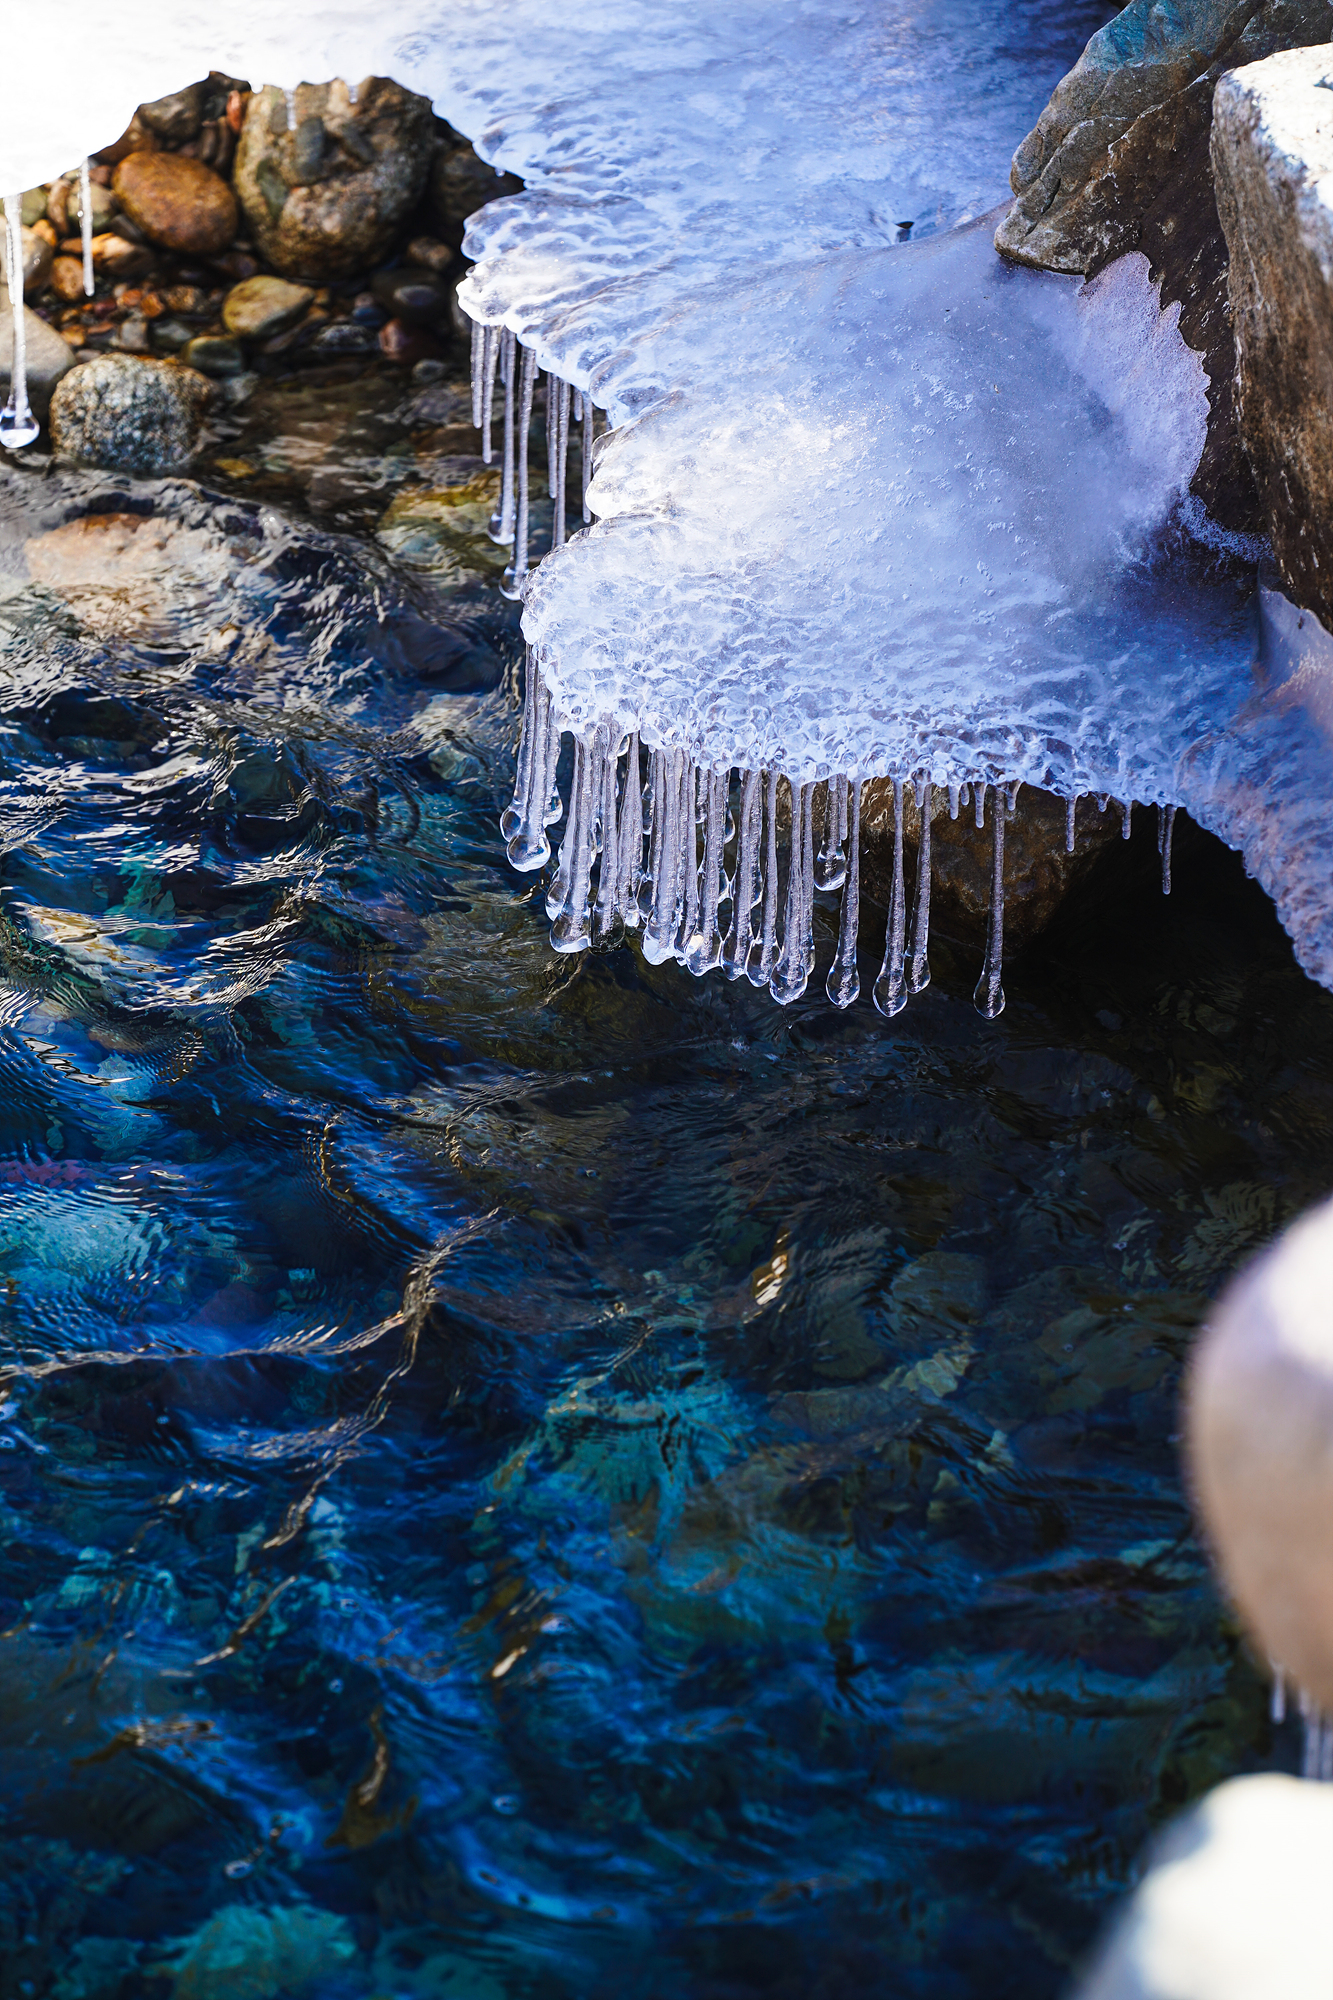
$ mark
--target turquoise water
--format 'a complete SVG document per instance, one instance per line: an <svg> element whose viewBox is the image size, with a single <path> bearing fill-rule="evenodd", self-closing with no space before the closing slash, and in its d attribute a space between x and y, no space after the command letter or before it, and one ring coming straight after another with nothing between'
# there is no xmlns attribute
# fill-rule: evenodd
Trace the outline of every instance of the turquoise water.
<svg viewBox="0 0 1333 2000"><path fill-rule="evenodd" d="M1059 1993L1154 1824L1222 1775L1294 1759L1194 1540L1176 1456L1180 1367L1207 1303L1237 1264L1328 1185L1333 1003L1299 974L1265 900L1218 845L1182 825L1171 901L1159 898L1151 827L1114 846L1050 932L1006 971L1007 1013L987 1024L971 1008L977 951L938 942L930 991L893 1022L822 1001L834 912L824 912L813 997L784 1012L747 988L648 967L631 947L569 960L550 953L538 885L507 870L495 820L510 786L520 644L482 528L491 502L452 383L421 394L334 374L312 388L265 388L192 487L7 471L0 677L0 1829L0 1995L657 1996L1034 1996ZM883 935L864 922L866 994Z"/></svg>

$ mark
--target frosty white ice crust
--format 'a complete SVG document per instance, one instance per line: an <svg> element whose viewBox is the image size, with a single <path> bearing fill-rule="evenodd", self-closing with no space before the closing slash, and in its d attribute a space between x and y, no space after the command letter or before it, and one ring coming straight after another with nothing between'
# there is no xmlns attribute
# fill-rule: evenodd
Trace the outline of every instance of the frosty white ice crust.
<svg viewBox="0 0 1333 2000"><path fill-rule="evenodd" d="M44 179L121 129L134 103L215 65L264 82L382 71L421 91L497 165L523 175L529 190L474 217L465 303L611 416L589 498L598 523L544 563L528 590L524 623L556 722L576 729L590 758L597 728L701 768L782 771L795 790L828 775L1102 793L1188 808L1241 847L1276 900L1306 968L1333 985L1333 924L1316 849L1327 789L1324 741L1298 699L1276 698L1257 676L1253 590L1183 541L1162 545L1203 443L1203 371L1153 297L1142 258L1127 258L1091 285L1005 268L977 218L1004 196L1009 156L1072 55L1068 11L1029 0L1003 7L907 0L863 11L818 0L713 6L640 0L358 6L155 10L143 34L71 0L61 93L14 105L0 138L1 186ZM1272 797L1273 756L1300 769L1306 789Z"/></svg>

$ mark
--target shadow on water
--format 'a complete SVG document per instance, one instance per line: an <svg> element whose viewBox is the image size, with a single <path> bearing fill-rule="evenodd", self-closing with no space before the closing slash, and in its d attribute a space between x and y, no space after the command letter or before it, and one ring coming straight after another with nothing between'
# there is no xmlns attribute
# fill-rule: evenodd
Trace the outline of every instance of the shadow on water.
<svg viewBox="0 0 1333 2000"><path fill-rule="evenodd" d="M392 474L326 483L363 520L358 538L244 492L255 466L233 455L232 491L8 474L0 711L0 1510L0 1995L144 1995L745 1996L1055 1995L1157 1820L1227 1773L1293 1759L1194 1540L1176 1462L1177 1384L1193 1330L1230 1270L1325 1188L1333 1100L1333 1002L1300 975L1266 901L1216 843L1182 825L1171 901L1160 900L1148 820L1006 976L1008 1011L989 1025L970 1006L977 956L939 941L932 987L892 1023L647 966L633 949L556 959L533 885L507 871L494 822L512 770L514 626L492 591L488 474L412 408Z"/></svg>

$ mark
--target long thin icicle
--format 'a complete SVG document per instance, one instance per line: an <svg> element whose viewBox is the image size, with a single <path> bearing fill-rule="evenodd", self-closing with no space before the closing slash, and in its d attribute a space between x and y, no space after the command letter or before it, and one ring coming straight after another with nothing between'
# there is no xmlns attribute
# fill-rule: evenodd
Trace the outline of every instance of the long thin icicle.
<svg viewBox="0 0 1333 2000"><path fill-rule="evenodd" d="M698 806L701 772L692 759L687 759L681 800L683 856L682 861L682 891L679 902L679 920L675 940L675 954L682 963L686 962L698 926L699 908L699 875L697 845L699 814Z"/></svg>
<svg viewBox="0 0 1333 2000"><path fill-rule="evenodd" d="M592 824L595 778L600 769L605 730L599 727L590 743L576 738L576 768L571 790L570 816L560 858L567 885L564 903L551 928L552 948L566 954L588 949L592 939L588 908L592 849Z"/></svg>
<svg viewBox="0 0 1333 2000"><path fill-rule="evenodd" d="M761 937L751 952L746 974L755 986L766 986L770 981L777 958L776 926L777 922L778 869L777 850L777 804L779 773L770 770L765 777L764 818L764 841L761 864L762 908Z"/></svg>
<svg viewBox="0 0 1333 2000"><path fill-rule="evenodd" d="M555 469L552 547L557 548L564 544L566 537L566 503L568 448L570 424L571 386L567 381L559 381L556 385L557 391L555 429Z"/></svg>
<svg viewBox="0 0 1333 2000"><path fill-rule="evenodd" d="M847 865L843 849L846 831L847 778L839 773L828 781L827 789L824 845L814 865L814 883L819 890L831 892L839 888L845 878Z"/></svg>
<svg viewBox="0 0 1333 2000"><path fill-rule="evenodd" d="M994 1019L1004 1010L1005 1000L1001 982L1002 973L1004 907L1004 835L1005 803L1003 790L996 786L993 795L993 841L991 898L989 914L985 966L974 992L974 1004L985 1018Z"/></svg>
<svg viewBox="0 0 1333 2000"><path fill-rule="evenodd" d="M500 831L507 841L517 833L523 821L527 795L530 784L533 752L536 669L530 652L525 663L523 709L513 799L500 818Z"/></svg>
<svg viewBox="0 0 1333 2000"><path fill-rule="evenodd" d="M742 773L738 849L732 893L732 917L721 961L728 978L734 981L744 974L752 946L752 919L762 814L760 772L749 770Z"/></svg>
<svg viewBox="0 0 1333 2000"><path fill-rule="evenodd" d="M673 750L663 755L661 771L661 813L654 813L652 902L643 944L644 955L650 963L659 964L672 955L674 949L682 841L682 768L690 768L681 750Z"/></svg>
<svg viewBox="0 0 1333 2000"><path fill-rule="evenodd" d="M514 537L514 468L516 372L515 367L515 335L506 328L501 331L499 371L504 395L502 478L500 505L490 518L488 533L491 540L501 546L512 544Z"/></svg>
<svg viewBox="0 0 1333 2000"><path fill-rule="evenodd" d="M847 838L847 875L843 886L837 954L826 980L826 993L831 1002L842 1010L850 1006L858 999L860 988L857 961L857 939L859 920L859 834L861 783L859 779L853 779L850 786L850 822Z"/></svg>
<svg viewBox="0 0 1333 2000"><path fill-rule="evenodd" d="M929 985L931 976L928 957L931 886L931 822L933 807L933 786L928 778L919 786L917 799L920 822L917 868L911 928L911 949L905 977L907 991L913 995L921 992Z"/></svg>
<svg viewBox="0 0 1333 2000"><path fill-rule="evenodd" d="M1159 807L1159 829L1158 842L1161 859L1161 883L1163 895L1170 895L1172 884L1171 874L1173 833L1177 809L1174 805Z"/></svg>
<svg viewBox="0 0 1333 2000"><path fill-rule="evenodd" d="M521 824L508 841L507 852L510 863L520 872L532 872L545 865L552 853L546 827L548 820L548 804L559 754L560 738L548 692L538 676L534 691L532 726L533 737L531 758L523 801Z"/></svg>
<svg viewBox="0 0 1333 2000"><path fill-rule="evenodd" d="M630 734L627 747L625 776L619 816L620 856L620 911L627 928L636 929L641 921L639 894L643 865L643 787L640 766L640 741L637 731Z"/></svg>
<svg viewBox="0 0 1333 2000"><path fill-rule="evenodd" d="M601 946L611 942L620 924L621 896L622 839L617 817L618 750L609 732L599 731L600 756L598 774L602 836L597 895L592 918L592 941Z"/></svg>
<svg viewBox="0 0 1333 2000"><path fill-rule="evenodd" d="M90 163L86 157L79 167L79 203L83 289L86 297L92 297L95 292L95 278L93 264L93 222Z"/></svg>
<svg viewBox="0 0 1333 2000"><path fill-rule="evenodd" d="M873 1003L881 1015L892 1018L906 1005L907 996L903 970L905 945L904 829L904 786L902 780L893 780L894 815L894 846L893 879L883 964L873 990Z"/></svg>
<svg viewBox="0 0 1333 2000"><path fill-rule="evenodd" d="M12 451L27 446L37 438L40 428L30 409L27 391L26 360L26 334L23 280L23 253L21 229L21 194L5 195L7 280L13 331L10 394L0 418L0 444Z"/></svg>
<svg viewBox="0 0 1333 2000"><path fill-rule="evenodd" d="M1078 794L1066 801L1066 854L1073 854L1075 850L1075 833L1076 811L1078 800Z"/></svg>
<svg viewBox="0 0 1333 2000"><path fill-rule="evenodd" d="M583 403L583 433L581 459L582 516L585 524L590 523L593 517L588 501L588 491L592 473L592 447L594 439L594 409L590 394L585 393Z"/></svg>
<svg viewBox="0 0 1333 2000"><path fill-rule="evenodd" d="M483 464L490 465L493 457L492 430L495 380L501 342L501 328L489 324L485 329L482 362L482 402L481 419Z"/></svg>
<svg viewBox="0 0 1333 2000"><path fill-rule="evenodd" d="M797 787L788 780L791 808L788 878L782 944L769 984L770 991L779 1004L786 1005L801 997L808 981L805 914L806 857L805 852L806 830L809 820L807 805L811 786Z"/></svg>
<svg viewBox="0 0 1333 2000"><path fill-rule="evenodd" d="M510 564L503 573L500 587L502 594L511 600L520 600L525 589L528 564L529 468L528 461L528 445L536 369L534 352L526 348L521 350L520 387L516 450L518 497L513 553Z"/></svg>
<svg viewBox="0 0 1333 2000"><path fill-rule="evenodd" d="M721 963L723 945L718 915L723 879L723 850L729 773L705 769L701 774L701 788L705 797L705 848L697 924L686 958L687 967L694 976L701 976Z"/></svg>
<svg viewBox="0 0 1333 2000"><path fill-rule="evenodd" d="M480 428L482 416L482 369L487 329L481 321L473 320L470 324L471 343L470 350L471 374L472 420L474 428Z"/></svg>

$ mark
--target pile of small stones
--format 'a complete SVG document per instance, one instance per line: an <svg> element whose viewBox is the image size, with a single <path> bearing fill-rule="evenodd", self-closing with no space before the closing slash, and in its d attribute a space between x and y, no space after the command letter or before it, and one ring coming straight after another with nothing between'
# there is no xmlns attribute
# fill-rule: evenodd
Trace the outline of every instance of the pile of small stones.
<svg viewBox="0 0 1333 2000"><path fill-rule="evenodd" d="M430 374L456 327L453 288L465 268L461 250L467 215L521 183L495 173L419 96L384 78L252 91L244 81L216 73L138 110L123 136L91 157L94 297L85 297L78 169L23 195L23 254L32 401L39 416L49 417L53 449L87 463L155 474L189 463L210 399L241 404L263 377L350 359ZM8 372L8 311L0 335L0 378Z"/></svg>

